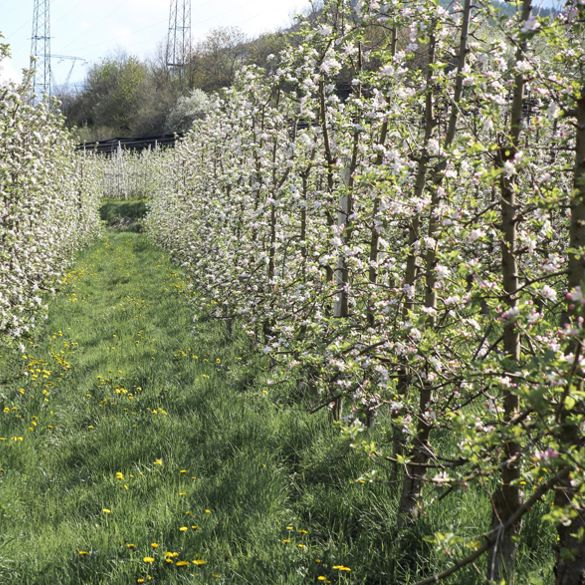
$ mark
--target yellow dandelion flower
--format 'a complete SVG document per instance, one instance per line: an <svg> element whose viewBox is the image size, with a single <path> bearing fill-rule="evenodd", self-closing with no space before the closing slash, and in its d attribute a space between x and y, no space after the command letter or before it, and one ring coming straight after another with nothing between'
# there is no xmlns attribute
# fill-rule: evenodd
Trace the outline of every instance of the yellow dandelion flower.
<svg viewBox="0 0 585 585"><path fill-rule="evenodd" d="M136 544L132 543L129 543L125 546L130 550L135 550L136 548Z"/></svg>
<svg viewBox="0 0 585 585"><path fill-rule="evenodd" d="M212 511L209 509L205 509L204 512L206 514L212 514Z"/></svg>
<svg viewBox="0 0 585 585"><path fill-rule="evenodd" d="M175 563L175 566L180 567L190 566L188 565L191 564L187 561L179 561Z"/></svg>
<svg viewBox="0 0 585 585"><path fill-rule="evenodd" d="M90 554L89 551L81 550L78 551L79 556L88 556Z"/></svg>
<svg viewBox="0 0 585 585"><path fill-rule="evenodd" d="M122 472L118 471L115 475L116 479L122 481L124 480L124 474Z"/></svg>
<svg viewBox="0 0 585 585"><path fill-rule="evenodd" d="M289 539L283 539L280 541L284 544L288 544L292 541Z"/></svg>
<svg viewBox="0 0 585 585"><path fill-rule="evenodd" d="M149 556L145 556L143 559L144 563L151 564L155 562L155 560L154 558Z"/></svg>
<svg viewBox="0 0 585 585"><path fill-rule="evenodd" d="M182 469L178 472L182 475L186 475L188 472L188 470L184 469Z"/></svg>
<svg viewBox="0 0 585 585"><path fill-rule="evenodd" d="M306 549L308 547L304 544L297 544L297 547L302 550Z"/></svg>
<svg viewBox="0 0 585 585"><path fill-rule="evenodd" d="M206 560L196 559L197 560L193 560L192 563L197 566L203 566L207 564L207 562Z"/></svg>
<svg viewBox="0 0 585 585"><path fill-rule="evenodd" d="M188 527L186 526L181 526L179 529L180 532L184 532L183 533L188 531Z"/></svg>
<svg viewBox="0 0 585 585"><path fill-rule="evenodd" d="M179 497L185 497L187 494L187 492L183 491L181 491L178 493Z"/></svg>
<svg viewBox="0 0 585 585"><path fill-rule="evenodd" d="M151 544L151 548L156 549L159 547L159 544L155 542L154 542L152 543Z"/></svg>
<svg viewBox="0 0 585 585"><path fill-rule="evenodd" d="M103 513L107 515L107 514L111 514L112 513L111 509L107 508L103 508L102 511Z"/></svg>
<svg viewBox="0 0 585 585"><path fill-rule="evenodd" d="M198 528L198 525L193 524L192 526L191 524L191 529L194 530L198 530L199 526Z"/></svg>
<svg viewBox="0 0 585 585"><path fill-rule="evenodd" d="M136 582L138 584L144 584L146 582L144 578L138 578Z"/></svg>
<svg viewBox="0 0 585 585"><path fill-rule="evenodd" d="M317 577L317 581L323 582L326 583L330 583L330 580L325 576L321 575Z"/></svg>
<svg viewBox="0 0 585 585"><path fill-rule="evenodd" d="M159 459L155 459L154 464L155 465L162 466L163 464L163 459L161 458L157 458Z"/></svg>
<svg viewBox="0 0 585 585"><path fill-rule="evenodd" d="M336 565L332 567L335 571L336 570L343 572L351 572L351 568L347 567L343 565Z"/></svg>

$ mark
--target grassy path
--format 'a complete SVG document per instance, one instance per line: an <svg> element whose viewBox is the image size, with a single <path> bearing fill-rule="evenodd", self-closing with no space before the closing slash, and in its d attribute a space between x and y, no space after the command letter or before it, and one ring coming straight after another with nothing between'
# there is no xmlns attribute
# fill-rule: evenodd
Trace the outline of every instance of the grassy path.
<svg viewBox="0 0 585 585"><path fill-rule="evenodd" d="M317 582L322 569L305 543L309 540L289 508L290 480L282 465L283 453L279 451L290 435L302 442L302 426L313 424L278 408L260 391L239 391L247 372L236 343L226 344L217 326L201 324L194 330L193 309L185 303L184 282L164 254L151 247L142 234L112 233L84 254L68 277L66 289L52 302L49 320L38 342L19 365L5 357L0 367L0 504L0 584L5 585L52 585L154 583L251 583L255 585ZM343 574L335 582L350 582Z"/></svg>
<svg viewBox="0 0 585 585"><path fill-rule="evenodd" d="M51 303L49 318L25 356L0 352L0 585L101 585L158 584L293 585L327 583L335 585L410 585L437 566L438 560L425 537L446 524L445 516L470 526L470 536L486 517L487 510L472 492L457 494L429 510L421 526L397 536L395 528L396 491L388 480L371 476L372 460L367 454L386 429L381 423L360 438L341 434L323 412L308 415L309 404L294 405L285 386L262 387L261 365L243 340L227 340L222 326L212 322L195 322L181 273L140 233L111 233L81 256L61 292ZM526 583L548 584L538 545L528 540L520 554ZM471 567L446 585L483 584L482 573ZM525 529L529 535L540 532L526 517Z"/></svg>

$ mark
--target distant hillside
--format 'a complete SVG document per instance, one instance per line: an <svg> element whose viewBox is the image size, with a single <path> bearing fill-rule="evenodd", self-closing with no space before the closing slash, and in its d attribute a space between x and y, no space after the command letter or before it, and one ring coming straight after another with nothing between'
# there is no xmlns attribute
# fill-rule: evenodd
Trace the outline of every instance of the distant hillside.
<svg viewBox="0 0 585 585"><path fill-rule="evenodd" d="M269 68L269 55L278 53L287 43L296 41L289 34L298 28L293 24L287 29L250 40L239 29L221 28L211 31L206 39L194 47L186 72L186 83L179 84L168 76L163 57L151 62L144 62L133 56L109 57L91 68L81 93L61 96L62 110L70 126L77 129L79 141L93 142L118 137L160 136L169 133L184 131L198 114L204 94L193 92L213 93L232 84L237 70L244 64L253 64ZM387 43L387 31L371 29L367 34L367 42L373 47ZM492 0L503 14L513 15L516 7L499 0ZM350 81L342 73L338 81L341 91L347 91ZM408 43L406 30L399 33L399 43ZM311 10L315 19L320 11L316 2ZM555 14L553 9L541 9L541 15ZM440 0L445 7L453 6L453 0Z"/></svg>

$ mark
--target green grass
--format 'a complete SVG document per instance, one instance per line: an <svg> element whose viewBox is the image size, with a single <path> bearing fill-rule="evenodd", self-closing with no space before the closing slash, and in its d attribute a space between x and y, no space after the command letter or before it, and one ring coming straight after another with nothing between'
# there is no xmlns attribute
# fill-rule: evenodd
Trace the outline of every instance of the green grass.
<svg viewBox="0 0 585 585"><path fill-rule="evenodd" d="M454 522L473 535L485 522L488 507L471 492L458 493L430 509L425 523L400 536L395 530L395 490L382 468L378 481L363 484L355 481L374 466L365 454L355 451L323 412L311 416L304 405L287 405L263 384L265 366L242 338L228 339L220 323L192 319L197 310L188 304L185 279L164 254L151 246L142 234L110 231L105 239L81 255L63 291L51 302L49 319L24 357L4 352L0 367L0 581L2 585L118 585L144 581L161 584L250 584L255 585L317 583L320 575L334 583L358 585L407 584L437 564L437 557L423 537ZM524 575L537 574L544 558L535 542ZM450 582L467 585L482 583L481 570L470 569ZM382 439L386 429L382 421L372 432L371 440ZM181 561L205 560L205 565L176 566ZM351 574L334 570L333 565L349 565ZM165 551L180 554L166 564Z"/></svg>
<svg viewBox="0 0 585 585"><path fill-rule="evenodd" d="M83 255L69 278L70 284L52 303L49 321L22 364L33 376L13 375L18 366L5 364L0 397L3 413L0 417L0 498L0 582L7 585L101 583L106 584L131 583L150 574L159 583L306 583L300 572L319 573L311 548L296 547L311 538L291 531L291 545L281 543L289 537L288 525L301 528L292 507L289 477L282 451L284 439L295 444L297 431L311 436L319 420L297 416L293 409L283 413L257 388L242 389L239 380L250 364L243 364L242 343L226 343L221 327L205 323L193 328L193 309L184 301L184 280L165 257L137 234L114 233ZM205 566L176 567L164 562L164 551L180 552L179 559L208 561ZM156 559L152 566L142 560L150 555Z"/></svg>

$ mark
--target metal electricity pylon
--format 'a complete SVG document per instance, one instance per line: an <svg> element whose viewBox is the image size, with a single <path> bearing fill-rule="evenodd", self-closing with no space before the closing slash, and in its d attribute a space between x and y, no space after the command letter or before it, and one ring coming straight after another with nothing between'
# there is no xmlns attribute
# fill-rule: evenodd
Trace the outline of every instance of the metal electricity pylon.
<svg viewBox="0 0 585 585"><path fill-rule="evenodd" d="M169 22L168 36L166 50L166 65L169 72L177 75L183 83L186 79L186 71L188 62L191 52L191 0L171 0Z"/></svg>
<svg viewBox="0 0 585 585"><path fill-rule="evenodd" d="M51 75L50 26L50 0L34 0L33 15L33 24L31 41L31 67L33 70L33 96L35 101L41 101L45 96L50 99L51 93Z"/></svg>
<svg viewBox="0 0 585 585"><path fill-rule="evenodd" d="M65 80L62 84L58 84L52 70L51 81L51 90L56 93L63 92L68 90L70 81L76 63L85 64L89 63L84 58L73 56L55 54L51 54L51 59L58 65L66 61L72 62Z"/></svg>

